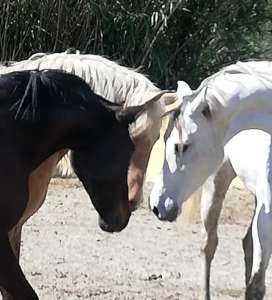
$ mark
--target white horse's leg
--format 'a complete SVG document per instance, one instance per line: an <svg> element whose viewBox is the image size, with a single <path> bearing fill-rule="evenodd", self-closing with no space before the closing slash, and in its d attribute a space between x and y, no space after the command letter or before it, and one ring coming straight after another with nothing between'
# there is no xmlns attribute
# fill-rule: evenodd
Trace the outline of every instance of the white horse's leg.
<svg viewBox="0 0 272 300"><path fill-rule="evenodd" d="M272 251L272 213L266 213L265 208L263 202L263 192L259 196L257 192L257 205L255 214L252 223L252 237L253 253L252 268L251 275L247 283L246 294L246 300L259 300L263 299L265 292L265 274L269 261ZM250 248L246 250L248 251L252 250ZM270 189L266 189L269 190L270 195Z"/></svg>
<svg viewBox="0 0 272 300"><path fill-rule="evenodd" d="M254 217L255 214L256 216L256 212L257 200L255 195L255 205L254 212L250 225L244 238L243 239L242 244L244 253L245 269L245 282L246 286L248 286L251 275L252 270L253 256L253 249L252 230L252 225Z"/></svg>
<svg viewBox="0 0 272 300"><path fill-rule="evenodd" d="M251 276L253 257L253 250L252 231L252 221L249 227L246 234L244 238L243 239L242 244L244 253L245 269L245 281L246 287L248 284Z"/></svg>
<svg viewBox="0 0 272 300"><path fill-rule="evenodd" d="M211 262L214 256L218 242L217 229L218 221L222 207L222 203L224 199L226 193L233 178L236 176L229 161L226 161L215 175L209 177L203 187L201 206L201 214L202 220L204 227L204 242L202 247L203 265L203 271L204 281L202 285L202 289L200 299L210 300L210 274Z"/></svg>

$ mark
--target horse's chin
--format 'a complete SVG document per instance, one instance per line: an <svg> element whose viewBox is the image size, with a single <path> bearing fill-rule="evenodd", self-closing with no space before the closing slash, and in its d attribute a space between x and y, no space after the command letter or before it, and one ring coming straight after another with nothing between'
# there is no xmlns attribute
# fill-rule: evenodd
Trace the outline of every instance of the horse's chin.
<svg viewBox="0 0 272 300"><path fill-rule="evenodd" d="M143 202L143 195L141 198L136 200L134 199L129 201L128 203L129 207L129 211L132 212L136 211L140 206Z"/></svg>
<svg viewBox="0 0 272 300"><path fill-rule="evenodd" d="M110 219L112 219L110 222L105 220L99 216L99 226L103 231L111 233L118 232L122 231L127 225L129 221L130 215L129 213L129 216L125 219L121 219L117 217L113 218Z"/></svg>

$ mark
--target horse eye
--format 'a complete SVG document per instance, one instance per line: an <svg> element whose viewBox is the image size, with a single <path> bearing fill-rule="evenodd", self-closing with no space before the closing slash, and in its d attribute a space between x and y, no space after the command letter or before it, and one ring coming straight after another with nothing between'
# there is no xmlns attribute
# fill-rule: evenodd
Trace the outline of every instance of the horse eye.
<svg viewBox="0 0 272 300"><path fill-rule="evenodd" d="M188 144L184 144L183 147L183 152L184 154L187 150L189 146Z"/></svg>
<svg viewBox="0 0 272 300"><path fill-rule="evenodd" d="M174 147L175 153L178 154L179 154L179 144L175 144Z"/></svg>

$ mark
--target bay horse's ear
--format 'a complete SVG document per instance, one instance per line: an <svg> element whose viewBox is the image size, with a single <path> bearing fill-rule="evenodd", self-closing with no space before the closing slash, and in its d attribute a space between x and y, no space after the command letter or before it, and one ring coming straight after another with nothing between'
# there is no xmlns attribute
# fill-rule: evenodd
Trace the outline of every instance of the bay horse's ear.
<svg viewBox="0 0 272 300"><path fill-rule="evenodd" d="M112 102L110 102L102 98L101 97L100 101L103 105L106 108L116 114L115 115L115 116L118 121L127 123L128 124L133 123L138 117L142 112L144 109L145 105L135 106L123 108L121 104L117 104Z"/></svg>
<svg viewBox="0 0 272 300"><path fill-rule="evenodd" d="M122 109L122 105L117 103L114 103L104 99L105 98L100 97L99 101L104 107L110 111L117 112L121 110Z"/></svg>
<svg viewBox="0 0 272 300"><path fill-rule="evenodd" d="M123 122L129 124L135 122L136 120L140 115L143 112L145 105L139 105L141 106L137 106L127 107L116 112L116 118L118 121Z"/></svg>

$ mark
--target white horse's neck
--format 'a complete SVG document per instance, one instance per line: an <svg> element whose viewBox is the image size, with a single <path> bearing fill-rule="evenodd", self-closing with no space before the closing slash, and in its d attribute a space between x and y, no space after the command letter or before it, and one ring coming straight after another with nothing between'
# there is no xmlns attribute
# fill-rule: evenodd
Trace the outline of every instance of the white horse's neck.
<svg viewBox="0 0 272 300"><path fill-rule="evenodd" d="M215 78L212 85L208 88L207 99L212 98L216 98L216 103L214 108L215 112L213 116L213 123L219 130L222 139L225 139L225 136L235 119L239 130L254 128L262 130L262 126L257 118L253 118L253 114L272 113L272 82L263 77L259 77L251 74L246 74L240 73L238 74L225 74ZM238 127L238 121L241 115L243 116ZM210 101L212 107L214 102Z"/></svg>
<svg viewBox="0 0 272 300"><path fill-rule="evenodd" d="M257 113L253 112L255 113L244 113L239 115L235 118L232 121L232 122L229 127L224 138L224 145L230 140L238 133L244 130L251 129L258 129L266 132L272 135L272 121L271 114L267 113Z"/></svg>

